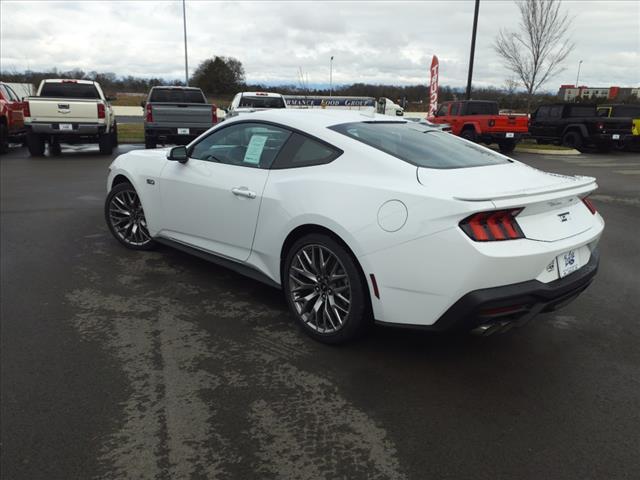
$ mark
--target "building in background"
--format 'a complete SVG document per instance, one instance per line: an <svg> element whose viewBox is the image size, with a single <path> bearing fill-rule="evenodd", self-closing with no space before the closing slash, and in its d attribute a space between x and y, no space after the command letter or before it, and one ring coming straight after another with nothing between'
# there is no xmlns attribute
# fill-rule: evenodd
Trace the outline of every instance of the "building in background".
<svg viewBox="0 0 640 480"><path fill-rule="evenodd" d="M572 102L579 98L582 100L623 100L633 95L637 98L640 98L640 88L622 87L615 86L607 87L593 87L569 85L561 85L557 95L565 101Z"/></svg>

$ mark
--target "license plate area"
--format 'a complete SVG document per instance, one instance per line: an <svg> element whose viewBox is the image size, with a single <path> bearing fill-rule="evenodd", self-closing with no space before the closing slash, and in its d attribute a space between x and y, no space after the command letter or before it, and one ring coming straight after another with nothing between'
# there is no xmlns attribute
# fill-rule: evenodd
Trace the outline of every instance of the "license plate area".
<svg viewBox="0 0 640 480"><path fill-rule="evenodd" d="M514 138L514 133L512 132L507 132L505 135L506 138Z"/></svg>
<svg viewBox="0 0 640 480"><path fill-rule="evenodd" d="M613 140L617 140L620 139L620 135L618 134L613 134L612 137Z"/></svg>
<svg viewBox="0 0 640 480"><path fill-rule="evenodd" d="M64 131L69 131L73 130L73 125L71 124L59 124L59 130Z"/></svg>
<svg viewBox="0 0 640 480"><path fill-rule="evenodd" d="M576 271L582 267L579 249L575 249L567 251L561 254L556 257L556 262L558 269L559 278L562 278Z"/></svg>
<svg viewBox="0 0 640 480"><path fill-rule="evenodd" d="M177 131L178 134L181 135L187 135L190 133L190 129L188 128L178 128Z"/></svg>

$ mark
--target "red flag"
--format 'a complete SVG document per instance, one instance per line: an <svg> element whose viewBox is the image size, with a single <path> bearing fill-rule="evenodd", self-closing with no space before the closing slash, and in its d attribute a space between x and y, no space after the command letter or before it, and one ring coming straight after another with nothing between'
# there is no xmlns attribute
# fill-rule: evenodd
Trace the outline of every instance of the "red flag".
<svg viewBox="0 0 640 480"><path fill-rule="evenodd" d="M427 118L434 118L438 107L438 77L439 63L438 59L436 55L434 55L432 61L430 71L430 87L429 104L429 108Z"/></svg>

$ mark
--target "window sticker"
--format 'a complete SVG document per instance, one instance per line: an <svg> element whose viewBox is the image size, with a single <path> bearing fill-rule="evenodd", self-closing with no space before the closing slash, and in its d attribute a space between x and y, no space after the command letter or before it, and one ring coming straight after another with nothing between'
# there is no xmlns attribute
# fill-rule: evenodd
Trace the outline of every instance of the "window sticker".
<svg viewBox="0 0 640 480"><path fill-rule="evenodd" d="M266 135L252 135L252 136L247 147L243 162L249 164L258 165L266 142L269 136Z"/></svg>

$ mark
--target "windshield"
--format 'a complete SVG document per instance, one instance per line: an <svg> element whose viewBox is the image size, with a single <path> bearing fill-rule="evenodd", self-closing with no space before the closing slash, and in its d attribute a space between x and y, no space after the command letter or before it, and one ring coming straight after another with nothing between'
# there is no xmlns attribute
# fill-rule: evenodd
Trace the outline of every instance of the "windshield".
<svg viewBox="0 0 640 480"><path fill-rule="evenodd" d="M239 108L286 108L282 97L253 96L242 96L239 104Z"/></svg>
<svg viewBox="0 0 640 480"><path fill-rule="evenodd" d="M170 89L154 88L151 92L149 102L172 103L194 103L205 104L206 101L201 90L197 89Z"/></svg>
<svg viewBox="0 0 640 480"><path fill-rule="evenodd" d="M397 122L355 122L328 127L333 130L400 159L420 167L440 169L448 169L483 166L509 163L508 159L498 154L467 141L458 138L453 135L419 123Z"/></svg>
<svg viewBox="0 0 640 480"><path fill-rule="evenodd" d="M83 99L100 99L99 94L94 84L82 84L69 81L59 83L47 82L43 84L40 94L40 96L45 97L74 98Z"/></svg>

